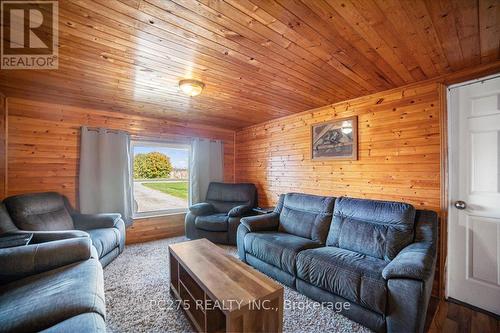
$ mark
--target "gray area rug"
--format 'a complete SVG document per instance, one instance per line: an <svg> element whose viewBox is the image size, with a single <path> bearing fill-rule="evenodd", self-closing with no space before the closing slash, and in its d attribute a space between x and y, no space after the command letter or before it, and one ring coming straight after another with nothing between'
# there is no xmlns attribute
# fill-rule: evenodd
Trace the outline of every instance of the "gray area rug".
<svg viewBox="0 0 500 333"><path fill-rule="evenodd" d="M177 305L170 295L169 291L168 244L185 241L184 236L156 241L127 246L122 254L104 269L105 292L107 311L107 326L108 332L189 332L193 331L182 309L177 309ZM285 307L284 316L284 332L369 332L369 330L335 312L331 309L315 307L315 302L293 290L285 286L285 299L289 305ZM236 248L231 246L221 246L230 254L236 256Z"/></svg>

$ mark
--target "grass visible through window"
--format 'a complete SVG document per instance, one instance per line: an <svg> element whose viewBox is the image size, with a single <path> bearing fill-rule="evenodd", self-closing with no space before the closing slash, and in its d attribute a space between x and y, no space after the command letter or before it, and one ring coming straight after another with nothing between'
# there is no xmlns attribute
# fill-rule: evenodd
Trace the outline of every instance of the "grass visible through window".
<svg viewBox="0 0 500 333"><path fill-rule="evenodd" d="M170 195L183 199L188 199L188 182L151 182L149 183L143 183L144 186L152 189L157 190Z"/></svg>

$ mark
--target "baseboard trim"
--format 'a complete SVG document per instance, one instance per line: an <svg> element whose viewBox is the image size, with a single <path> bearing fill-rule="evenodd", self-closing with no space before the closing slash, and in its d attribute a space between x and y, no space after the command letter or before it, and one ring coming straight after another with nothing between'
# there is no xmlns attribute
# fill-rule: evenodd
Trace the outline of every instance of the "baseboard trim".
<svg viewBox="0 0 500 333"><path fill-rule="evenodd" d="M485 314L494 318L497 320L500 320L500 315L498 315L489 311L464 302L458 300L451 297L447 297L446 301L460 305L471 309L477 312L479 312Z"/></svg>

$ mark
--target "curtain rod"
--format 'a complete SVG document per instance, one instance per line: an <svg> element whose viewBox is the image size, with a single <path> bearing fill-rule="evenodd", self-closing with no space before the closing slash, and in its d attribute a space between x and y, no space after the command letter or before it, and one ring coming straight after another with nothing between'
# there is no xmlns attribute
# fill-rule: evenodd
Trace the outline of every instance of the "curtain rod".
<svg viewBox="0 0 500 333"><path fill-rule="evenodd" d="M197 137L191 136L182 136L182 138L173 138L175 139L168 138L148 136L143 136L139 134L132 134L129 132L121 130L110 129L97 127L93 127L81 126L89 131L94 131L99 132L97 131L104 130L109 132L118 133L124 133L130 135L133 139L137 140L157 142L184 143L188 142L194 139L207 140L211 142L219 142L217 141L223 142L223 140L204 138Z"/></svg>
<svg viewBox="0 0 500 333"><path fill-rule="evenodd" d="M93 127L81 126L89 131L94 131L99 132L97 131L104 130L108 132L119 133L131 134L129 132L121 130L110 129L97 127Z"/></svg>
<svg viewBox="0 0 500 333"><path fill-rule="evenodd" d="M206 138L202 138L191 136L183 136L180 138L170 138L156 137L148 136L134 135L130 135L134 138L133 139L145 141L160 142L166 142L177 143L175 142L184 143L189 142L193 140L193 139L208 140L211 142L216 142L218 141L223 142L223 140L210 139Z"/></svg>
<svg viewBox="0 0 500 333"><path fill-rule="evenodd" d="M217 141L223 142L223 140L219 139L212 139L204 138L192 137L195 139L206 140L206 141L215 142L219 142Z"/></svg>
<svg viewBox="0 0 500 333"><path fill-rule="evenodd" d="M155 143L155 142L160 143L176 143L183 144L191 142L189 137L181 138L173 138L155 137L147 136L135 135L131 135L131 138L134 140L150 142Z"/></svg>

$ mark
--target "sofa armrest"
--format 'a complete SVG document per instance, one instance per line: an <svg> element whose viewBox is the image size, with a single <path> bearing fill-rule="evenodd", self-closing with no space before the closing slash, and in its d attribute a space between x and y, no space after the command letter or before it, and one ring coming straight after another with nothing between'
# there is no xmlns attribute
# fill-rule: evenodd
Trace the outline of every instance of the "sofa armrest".
<svg viewBox="0 0 500 333"><path fill-rule="evenodd" d="M387 315L386 319L387 331L396 332L423 332L428 304L431 295L437 255L438 223L438 217L435 212L426 210L417 210L416 215L415 233L414 242L403 249L382 271L383 278L387 280L388 296Z"/></svg>
<svg viewBox="0 0 500 333"><path fill-rule="evenodd" d="M251 211L252 207L249 205L241 205L234 207L228 212L228 216L231 217L239 217L249 213Z"/></svg>
<svg viewBox="0 0 500 333"><path fill-rule="evenodd" d="M251 232L262 231L266 231L277 230L279 225L279 214L274 212L272 213L242 218L240 222Z"/></svg>
<svg viewBox="0 0 500 333"><path fill-rule="evenodd" d="M429 243L425 242L420 242L411 244L405 248L383 269L382 273L383 279L405 278L424 281L433 273L435 258L435 251Z"/></svg>
<svg viewBox="0 0 500 333"><path fill-rule="evenodd" d="M213 213L215 213L215 208L212 204L208 203L199 203L193 205L189 207L190 212L194 215L197 216L209 215Z"/></svg>
<svg viewBox="0 0 500 333"><path fill-rule="evenodd" d="M0 283L3 284L29 276L37 274L91 258L92 252L92 243L90 237L81 237L38 244L9 248L0 250L0 266L2 269L0 272Z"/></svg>
<svg viewBox="0 0 500 333"><path fill-rule="evenodd" d="M76 238L83 237L89 237L89 234L81 230L72 230L50 231L31 231L19 230L14 233L17 234L25 233L29 234L33 234L33 237L30 243L31 244L41 243L59 240Z"/></svg>
<svg viewBox="0 0 500 333"><path fill-rule="evenodd" d="M411 244L401 250L399 254L386 266L382 272L383 279L405 278L425 281L429 276L433 274L437 253L438 225L438 218L436 213L432 211L420 210L416 214L415 237L415 241Z"/></svg>
<svg viewBox="0 0 500 333"><path fill-rule="evenodd" d="M115 227L121 220L121 214L116 213L96 214L82 214L76 213L71 215L72 217L75 228L81 230L88 230L102 228L110 228Z"/></svg>

